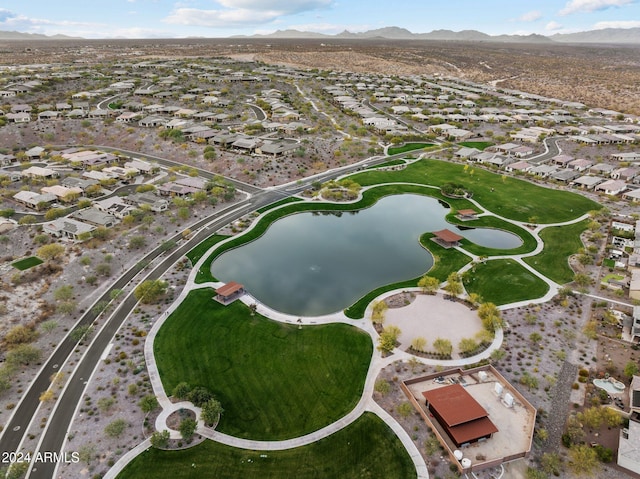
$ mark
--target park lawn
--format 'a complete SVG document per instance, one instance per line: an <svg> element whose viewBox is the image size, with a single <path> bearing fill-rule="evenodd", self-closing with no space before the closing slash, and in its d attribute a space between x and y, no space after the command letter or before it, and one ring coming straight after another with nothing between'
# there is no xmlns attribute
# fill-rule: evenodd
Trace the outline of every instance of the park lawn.
<svg viewBox="0 0 640 479"><path fill-rule="evenodd" d="M544 242L544 250L537 255L525 258L525 262L550 279L560 284L564 284L573 281L574 272L569 265L568 258L584 246L580 237L581 233L587 229L590 219L585 219L583 221L569 225L550 227L543 229L540 233L540 237Z"/></svg>
<svg viewBox="0 0 640 479"><path fill-rule="evenodd" d="M165 390L169 395L179 382L185 381L192 386L205 386L220 400L225 411L217 428L221 432L238 437L260 440L283 440L310 433L336 421L354 408L361 396L373 349L372 341L367 334L351 326L336 324L303 327L271 321L259 315L251 316L249 308L238 300L225 307L212 300L213 290L206 288L192 291L159 331L154 344L154 353Z"/></svg>
<svg viewBox="0 0 640 479"><path fill-rule="evenodd" d="M400 146L394 147L390 147L387 151L389 156L398 154L421 149L433 146L433 143L407 143Z"/></svg>
<svg viewBox="0 0 640 479"><path fill-rule="evenodd" d="M458 144L461 146L471 148L475 148L479 150L483 150L493 145L495 143L489 142L473 142L469 141L471 142L462 142Z"/></svg>
<svg viewBox="0 0 640 479"><path fill-rule="evenodd" d="M280 479L289 477L299 479L354 479L366 477L372 479L416 479L415 466L401 442L382 420L372 413L365 413L352 424L328 437L306 446L280 451L255 451L236 448L208 440L191 448L174 451L166 451L150 448L137 457L118 475L118 479L139 479L151 477L158 479L214 478L219 479Z"/></svg>
<svg viewBox="0 0 640 479"><path fill-rule="evenodd" d="M24 258L11 263L11 267L12 266L20 271L26 270L43 263L43 260L35 256L30 257Z"/></svg>
<svg viewBox="0 0 640 479"><path fill-rule="evenodd" d="M477 264L473 269L463 273L463 280L465 288L468 293L476 293L480 295L483 301L499 305L539 298L548 292L548 285L542 280L515 261L510 259L496 259Z"/></svg>
<svg viewBox="0 0 640 479"><path fill-rule="evenodd" d="M448 275L452 272L458 271L464 266L471 261L470 257L453 248L444 248L430 239L434 236L432 233L426 233L421 236L420 241L421 245L430 251L434 259L434 264L426 274L436 278L441 282L445 281Z"/></svg>
<svg viewBox="0 0 640 479"><path fill-rule="evenodd" d="M356 173L349 177L363 186L384 183L395 183L402 182L424 184L439 186L449 182L461 184L473 193L473 198L483 207L494 213L518 221L541 223L552 223L572 220L592 210L602 208L599 204L578 194L539 186L520 179L501 175L469 165L430 159L424 159L412 163L401 171L368 171Z"/></svg>

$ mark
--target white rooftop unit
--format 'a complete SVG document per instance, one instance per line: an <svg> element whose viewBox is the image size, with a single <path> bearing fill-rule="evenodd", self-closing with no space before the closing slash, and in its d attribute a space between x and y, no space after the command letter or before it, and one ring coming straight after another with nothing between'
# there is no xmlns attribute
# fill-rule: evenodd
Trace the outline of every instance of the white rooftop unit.
<svg viewBox="0 0 640 479"><path fill-rule="evenodd" d="M480 382L484 382L486 381L488 377L486 372L484 371L480 371L478 374L478 375Z"/></svg>
<svg viewBox="0 0 640 479"><path fill-rule="evenodd" d="M494 391L498 397L500 397L502 393L504 388L502 384L498 382L496 382L494 386Z"/></svg>
<svg viewBox="0 0 640 479"><path fill-rule="evenodd" d="M514 406L514 398L509 392L505 393L503 400L503 403L505 406L510 408Z"/></svg>
<svg viewBox="0 0 640 479"><path fill-rule="evenodd" d="M470 467L471 467L471 460L468 458L463 458L461 461L461 463L462 467L466 469Z"/></svg>
<svg viewBox="0 0 640 479"><path fill-rule="evenodd" d="M455 450L454 453L454 457L459 461L463 458L463 454L462 451L458 450Z"/></svg>

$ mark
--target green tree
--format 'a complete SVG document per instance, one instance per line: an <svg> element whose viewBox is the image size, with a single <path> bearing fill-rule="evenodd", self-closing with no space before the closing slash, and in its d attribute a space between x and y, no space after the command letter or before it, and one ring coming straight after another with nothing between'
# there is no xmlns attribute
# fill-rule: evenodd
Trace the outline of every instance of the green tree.
<svg viewBox="0 0 640 479"><path fill-rule="evenodd" d="M374 390L384 396L390 392L391 390L391 386L389 382L387 380L383 379L377 379L374 385Z"/></svg>
<svg viewBox="0 0 640 479"><path fill-rule="evenodd" d="M576 273L574 276L573 280L578 286L585 287L589 286L592 282L592 279L588 274L584 273Z"/></svg>
<svg viewBox="0 0 640 479"><path fill-rule="evenodd" d="M384 329L384 331L380 334L378 348L381 352L386 353L391 353L396 345L397 339L401 333L400 329L396 326L389 326Z"/></svg>
<svg viewBox="0 0 640 479"><path fill-rule="evenodd" d="M149 394L140 399L138 403L141 409L145 413L149 413L158 408L159 407L159 403L155 395Z"/></svg>
<svg viewBox="0 0 640 479"><path fill-rule="evenodd" d="M205 403L201 407L201 419L209 426L213 425L224 411L222 407L220 402L214 398L211 398Z"/></svg>
<svg viewBox="0 0 640 479"><path fill-rule="evenodd" d="M37 220L35 216L31 215L25 215L18 220L18 224L21 225L25 225L34 224Z"/></svg>
<svg viewBox="0 0 640 479"><path fill-rule="evenodd" d="M417 337L412 340L411 347L415 350L420 352L424 352L426 349L427 342L425 338L421 337Z"/></svg>
<svg viewBox="0 0 640 479"><path fill-rule="evenodd" d="M197 428L197 423L194 419L190 418L186 418L181 421L179 426L179 430L181 434L182 438L188 442L190 442L193 437Z"/></svg>
<svg viewBox="0 0 640 479"><path fill-rule="evenodd" d="M135 235L129 238L128 247L130 249L139 249L145 246L146 244L146 240L145 236L139 235Z"/></svg>
<svg viewBox="0 0 640 479"><path fill-rule="evenodd" d="M67 301L72 299L74 295L73 286L71 285L64 285L57 288L54 292L54 299L58 301Z"/></svg>
<svg viewBox="0 0 640 479"><path fill-rule="evenodd" d="M562 459L558 453L544 453L541 458L541 465L544 472L548 474L552 474L555 476L559 476L562 469Z"/></svg>
<svg viewBox="0 0 640 479"><path fill-rule="evenodd" d="M581 477L591 477L599 468L598 456L596 450L585 444L573 445L569 451L569 466L573 473Z"/></svg>
<svg viewBox="0 0 640 479"><path fill-rule="evenodd" d="M440 282L437 278L427 275L423 275L420 279L417 284L421 289L424 294L432 294L436 292L439 287Z"/></svg>
<svg viewBox="0 0 640 479"><path fill-rule="evenodd" d="M122 419L116 419L107 425L104 430L108 437L117 438L121 436L127 428L129 424L126 420Z"/></svg>
<svg viewBox="0 0 640 479"><path fill-rule="evenodd" d="M6 363L10 366L29 365L40 361L42 353L38 348L30 344L21 344L10 350L6 355Z"/></svg>
<svg viewBox="0 0 640 479"><path fill-rule="evenodd" d="M400 404L396 407L398 413L401 417L406 418L414 411L414 409L410 402L406 401Z"/></svg>
<svg viewBox="0 0 640 479"><path fill-rule="evenodd" d="M53 243L42 246L36 250L36 255L45 261L50 261L54 260L58 258L65 252L65 247L57 243Z"/></svg>
<svg viewBox="0 0 640 479"><path fill-rule="evenodd" d="M7 348L11 349L19 345L24 344L30 343L36 340L38 335L37 331L31 327L23 325L16 325L10 329L7 333L4 338L4 343Z"/></svg>
<svg viewBox="0 0 640 479"><path fill-rule="evenodd" d="M185 382L179 382L174 388L172 392L172 396L177 399L186 400L188 397L191 390L191 387Z"/></svg>
<svg viewBox="0 0 640 479"><path fill-rule="evenodd" d="M470 354L475 351L478 347L478 343L472 338L465 338L461 339L458 345L458 348L462 354Z"/></svg>
<svg viewBox="0 0 640 479"><path fill-rule="evenodd" d="M634 361L630 361L628 362L627 362L624 368L624 374L627 378L632 379L634 375L638 375L639 369L637 363Z"/></svg>
<svg viewBox="0 0 640 479"><path fill-rule="evenodd" d="M372 314L371 318L373 323L378 324L383 324L385 320L386 314L388 307L387 303L384 301L375 301L372 307Z"/></svg>
<svg viewBox="0 0 640 479"><path fill-rule="evenodd" d="M452 345L450 340L442 338L436 338L433 343L433 347L436 353L445 356L450 356L452 352Z"/></svg>
<svg viewBox="0 0 640 479"><path fill-rule="evenodd" d="M168 285L165 281L159 279L157 280L145 280L136 287L134 291L134 295L138 301L144 304L153 304L166 292Z"/></svg>
<svg viewBox="0 0 640 479"><path fill-rule="evenodd" d="M166 449L169 443L170 435L168 430L161 431L157 431L153 433L150 439L152 447L160 449Z"/></svg>
<svg viewBox="0 0 640 479"><path fill-rule="evenodd" d="M448 275L446 284L444 287L444 289L450 296L455 297L459 296L464 290L460 275L456 272L453 272Z"/></svg>
<svg viewBox="0 0 640 479"><path fill-rule="evenodd" d="M207 388L203 387L195 387L189 392L188 396L188 400L193 403L197 407L202 407L206 403L214 397Z"/></svg>
<svg viewBox="0 0 640 479"><path fill-rule="evenodd" d="M535 390L538 386L538 379L534 376L530 375L528 372L524 372L520 378L520 384L526 386L529 391L533 388Z"/></svg>

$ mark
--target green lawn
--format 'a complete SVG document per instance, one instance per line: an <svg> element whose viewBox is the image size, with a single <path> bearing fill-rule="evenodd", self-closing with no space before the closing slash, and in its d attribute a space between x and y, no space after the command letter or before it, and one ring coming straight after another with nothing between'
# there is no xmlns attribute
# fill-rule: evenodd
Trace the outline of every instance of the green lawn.
<svg viewBox="0 0 640 479"><path fill-rule="evenodd" d="M302 199L297 197L292 196L290 197L284 198L280 200L270 204L264 207L257 210L258 213L263 213L267 211L286 204L303 201Z"/></svg>
<svg viewBox="0 0 640 479"><path fill-rule="evenodd" d="M580 235L587 227L591 220L587 219L580 222L569 225L545 228L540 232L540 236L545 244L544 250L536 256L529 257L524 259L525 262L552 280L560 284L564 284L573 281L574 273L570 267L568 261L569 256L578 252L583 246Z"/></svg>
<svg viewBox="0 0 640 479"><path fill-rule="evenodd" d="M186 479L205 478L228 479L280 479L284 478L307 479L415 479L416 473L414 464L400 441L381 419L371 413L365 413L361 418L341 431L310 445L284 451L252 451L235 448L208 440L192 448L178 451L166 451L150 448L135 459L118 475L118 479L140 479L152 477L156 479Z"/></svg>
<svg viewBox="0 0 640 479"><path fill-rule="evenodd" d="M459 145L464 147L475 148L479 150L483 150L494 144L495 143L489 142L463 142L459 143Z"/></svg>
<svg viewBox="0 0 640 479"><path fill-rule="evenodd" d="M332 423L350 411L360 399L373 348L370 337L356 328L341 324L302 327L275 322L258 315L250 316L249 308L238 301L225 308L212 300L213 290L194 290L168 319L159 332L154 344L154 352L165 390L170 394L177 383L185 381L194 386L203 386L212 391L226 409L217 430L238 437L264 440L282 440L306 434Z"/></svg>
<svg viewBox="0 0 640 479"><path fill-rule="evenodd" d="M407 152L421 149L433 146L433 143L407 143L400 146L388 148L388 155L394 155Z"/></svg>
<svg viewBox="0 0 640 479"><path fill-rule="evenodd" d="M501 259L487 261L483 264L476 265L474 270L470 270L464 275L463 280L467 292L479 294L484 301L499 305L542 297L548 290L548 285L543 281L513 260Z"/></svg>
<svg viewBox="0 0 640 479"><path fill-rule="evenodd" d="M574 219L592 210L602 208L599 204L578 194L539 186L520 179L504 176L471 166L430 159L416 161L400 171L366 171L354 174L350 178L364 186L382 183L405 182L440 186L449 182L461 184L473 193L473 199L492 212L518 221L532 221L543 223L553 223Z"/></svg>
<svg viewBox="0 0 640 479"><path fill-rule="evenodd" d="M189 259L193 265L214 245L227 238L229 236L214 234L206 239L191 250L185 254Z"/></svg>
<svg viewBox="0 0 640 479"><path fill-rule="evenodd" d="M431 240L433 233L424 233L420 239L420 243L431 252L434 259L434 266L426 273L430 276L438 278L440 282L444 282L450 273L458 270L471 261L470 257L460 252L453 248L448 249L443 247Z"/></svg>
<svg viewBox="0 0 640 479"><path fill-rule="evenodd" d="M11 263L11 266L21 271L23 271L43 263L43 260L35 256L24 258Z"/></svg>

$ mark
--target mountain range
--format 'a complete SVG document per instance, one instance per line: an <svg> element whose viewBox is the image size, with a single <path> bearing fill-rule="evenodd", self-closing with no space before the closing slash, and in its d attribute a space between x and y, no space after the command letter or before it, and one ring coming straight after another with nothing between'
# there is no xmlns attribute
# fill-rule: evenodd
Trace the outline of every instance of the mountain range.
<svg viewBox="0 0 640 479"><path fill-rule="evenodd" d="M446 41L475 42L532 43L569 43L628 44L635 45L640 44L640 27L630 28L611 28L564 34L559 33L548 36L538 34L522 35L490 35L474 30L455 31L443 29L436 30L426 33L414 33L404 28L392 26L356 33L346 30L338 34L333 35L295 30L279 30L270 34L258 34L250 36L238 35L230 38L295 39L378 39L401 40L423 40ZM0 30L0 40L53 40L78 39L80 38L63 35L46 36L46 35Z"/></svg>
<svg viewBox="0 0 640 479"><path fill-rule="evenodd" d="M464 30L456 32L451 30L436 30L426 33L414 33L406 29L398 27L387 27L355 33L346 30L338 34L330 35L312 32L304 32L296 30L279 30L271 34L247 36L234 36L233 38L279 38L338 39L379 39L402 40L424 40L476 42L540 43L591 43L640 44L640 27L623 29L624 28L612 28L565 34L557 34L546 36L538 34L522 35L498 35L494 36L474 30Z"/></svg>

